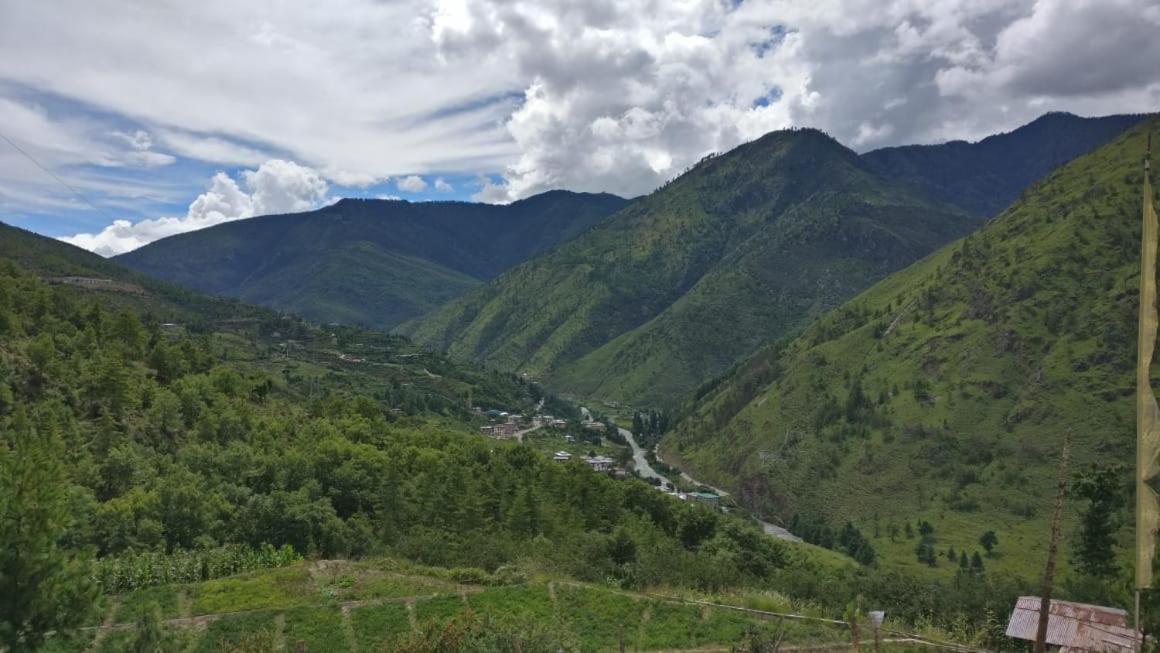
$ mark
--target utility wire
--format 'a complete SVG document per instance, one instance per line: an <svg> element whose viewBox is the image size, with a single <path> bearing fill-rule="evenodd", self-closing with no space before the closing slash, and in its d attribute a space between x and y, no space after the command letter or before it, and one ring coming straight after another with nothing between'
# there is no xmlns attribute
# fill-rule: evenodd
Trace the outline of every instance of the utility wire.
<svg viewBox="0 0 1160 653"><path fill-rule="evenodd" d="M74 196L82 202L112 221L113 219L106 211L91 201L76 188L67 182L18 145L1 131L0 138L9 144L15 150L26 158L42 171L66 189Z"/></svg>

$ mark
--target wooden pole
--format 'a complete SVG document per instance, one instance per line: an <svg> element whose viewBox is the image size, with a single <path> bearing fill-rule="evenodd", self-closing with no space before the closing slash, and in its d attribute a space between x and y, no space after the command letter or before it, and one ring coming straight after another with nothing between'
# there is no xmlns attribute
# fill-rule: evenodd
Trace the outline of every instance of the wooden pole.
<svg viewBox="0 0 1160 653"><path fill-rule="evenodd" d="M1136 651L1143 651L1144 637L1143 628L1140 619L1141 590L1138 587L1135 591L1134 617L1133 621L1136 632L1136 637L1138 638Z"/></svg>
<svg viewBox="0 0 1160 653"><path fill-rule="evenodd" d="M1070 444L1071 434L1069 430L1065 436L1060 458L1057 483L1057 491L1051 525L1048 554L1045 570L1042 590L1039 619L1033 653L1046 653L1046 641L1056 560L1060 535L1061 519L1064 500L1068 486L1068 479L1067 474L1070 452Z"/></svg>

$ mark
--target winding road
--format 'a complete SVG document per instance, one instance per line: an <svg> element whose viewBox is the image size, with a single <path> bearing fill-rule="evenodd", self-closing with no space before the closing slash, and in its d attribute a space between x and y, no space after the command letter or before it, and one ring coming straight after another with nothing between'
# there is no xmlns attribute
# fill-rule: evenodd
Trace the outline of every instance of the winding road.
<svg viewBox="0 0 1160 653"><path fill-rule="evenodd" d="M641 477L647 479L653 478L658 479L663 483L668 483L670 480L655 470L647 460L644 449L638 445L630 431L623 428L617 428L620 433L630 445L633 455L634 466ZM755 518L759 525L760 524L765 534L775 538L788 541L801 542L800 538L783 527ZM692 484L709 488L721 496L729 496L728 492L700 481L681 471L680 475L682 479ZM664 461L658 456L658 460Z"/></svg>

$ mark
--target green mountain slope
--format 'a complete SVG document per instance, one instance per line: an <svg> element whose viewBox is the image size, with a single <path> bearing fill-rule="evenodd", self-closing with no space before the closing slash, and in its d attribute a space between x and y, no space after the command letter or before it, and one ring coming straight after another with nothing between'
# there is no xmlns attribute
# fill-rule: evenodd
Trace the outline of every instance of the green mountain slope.
<svg viewBox="0 0 1160 653"><path fill-rule="evenodd" d="M977 224L970 216L926 200L868 171L855 154L819 131L780 131L701 163L657 192L636 202L573 241L509 271L492 282L401 329L423 343L445 349L455 355L542 377L565 391L620 401L669 404L771 338L801 328L814 316Z"/></svg>
<svg viewBox="0 0 1160 653"><path fill-rule="evenodd" d="M137 270L193 288L236 297L317 320L387 328L428 311L515 264L579 234L626 204L626 200L607 194L587 194L553 191L505 206L452 202L415 203L396 201L347 199L314 212L247 219L164 239L118 257L116 261Z"/></svg>
<svg viewBox="0 0 1160 653"><path fill-rule="evenodd" d="M884 537L889 527L924 518L934 524L941 547L974 547L983 530L997 530L1005 552L988 565L1025 570L1041 565L1056 462L1064 431L1073 432L1075 469L1094 461L1130 465L1134 459L1134 375L1142 155L1148 130L1160 137L1160 120L1149 118L1109 144L1058 169L1024 193L1021 199L978 231L890 277L823 317L792 341L769 346L702 391L691 412L662 443L662 458L680 463L701 479L735 490L742 501L772 517L823 515L831 521L854 519L860 530L884 534L872 543L887 559L915 565L914 541Z"/></svg>
<svg viewBox="0 0 1160 653"><path fill-rule="evenodd" d="M1085 118L1055 111L1011 132L994 135L974 143L955 141L937 145L918 145L884 148L866 153L861 157L873 169L884 176L906 183L934 197L983 216L993 216L1017 199L1022 190L1058 166L1105 143L1142 119L1141 115L1119 115L1094 118Z"/></svg>

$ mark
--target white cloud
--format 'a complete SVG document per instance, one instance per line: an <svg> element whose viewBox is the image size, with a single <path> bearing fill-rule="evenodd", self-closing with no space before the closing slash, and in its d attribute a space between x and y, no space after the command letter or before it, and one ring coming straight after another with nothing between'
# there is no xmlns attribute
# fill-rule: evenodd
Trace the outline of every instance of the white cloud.
<svg viewBox="0 0 1160 653"><path fill-rule="evenodd" d="M258 165L271 158L268 154L247 146L215 136L202 136L172 129L163 129L158 131L158 136L170 150L182 156L213 163L233 165Z"/></svg>
<svg viewBox="0 0 1160 653"><path fill-rule="evenodd" d="M446 181L441 177L435 179L433 186L437 192L453 192L454 190L453 185Z"/></svg>
<svg viewBox="0 0 1160 653"><path fill-rule="evenodd" d="M28 2L0 1L0 123L37 149L51 167L160 165L173 155L233 166L256 166L274 157L308 164L330 182L365 187L399 175L503 175L483 185L478 198L505 202L554 187L635 195L658 186L709 152L723 151L770 130L792 125L820 127L859 149L902 143L979 137L1022 124L1051 109L1089 114L1154 111L1160 106L1160 10L1154 0L627 0L348 0L291 6L271 0L141 4L132 0ZM0 185L8 198L32 196L43 191L26 164L0 150ZM68 120L52 120L26 97L44 97L75 110ZM108 116L128 140L94 127L95 116ZM147 133L149 146L138 150L137 127Z"/></svg>
<svg viewBox="0 0 1160 653"><path fill-rule="evenodd" d="M979 137L1018 126L1051 109L1090 114L1155 111L1160 101L1160 39L1154 38L1160 13L1151 0L940 0L750 0L738 3L698 0L676 3L609 1L578 6L569 1L482 0L468 4L440 2L432 18L432 37L445 60L462 65L506 65L526 81L524 101L504 123L521 154L503 170L504 182L484 184L476 199L504 202L554 187L633 194L648 191L711 151L724 151L768 131L792 125L820 127L860 150L893 144Z"/></svg>
<svg viewBox="0 0 1160 653"><path fill-rule="evenodd" d="M432 170L495 169L514 154L513 144L500 125L511 104L500 100L523 85L508 73L442 64L429 35L428 3L424 0L340 0L322 5L286 5L270 0L241 3L225 0L142 6L133 0L113 0L98 7L86 0L62 0L50 3L0 2L0 99L17 89L75 101L104 115L119 116L159 133L155 139L182 155L222 164L256 165L272 154L306 163L339 183L367 185L404 172L422 174Z"/></svg>
<svg viewBox="0 0 1160 653"><path fill-rule="evenodd" d="M254 171L246 171L242 173L246 186L250 189L254 215L299 212L312 209L321 204L325 198L328 186L317 171L289 161L275 159L267 162Z"/></svg>
<svg viewBox="0 0 1160 653"><path fill-rule="evenodd" d="M265 162L256 170L243 171L242 178L245 190L232 178L221 171L212 177L209 188L191 203L185 216L148 219L135 222L120 218L97 233L82 233L60 239L105 256L121 254L162 238L252 216L305 211L324 205L328 185L316 171L289 161L275 159Z"/></svg>
<svg viewBox="0 0 1160 653"><path fill-rule="evenodd" d="M424 191L427 187L427 183L422 177L415 175L411 175L398 179L396 182L397 187L402 191L413 193Z"/></svg>

